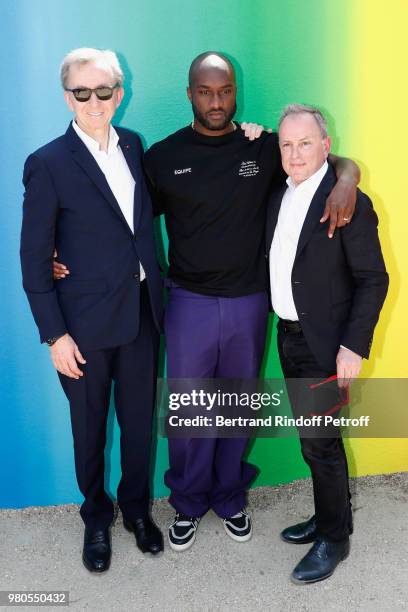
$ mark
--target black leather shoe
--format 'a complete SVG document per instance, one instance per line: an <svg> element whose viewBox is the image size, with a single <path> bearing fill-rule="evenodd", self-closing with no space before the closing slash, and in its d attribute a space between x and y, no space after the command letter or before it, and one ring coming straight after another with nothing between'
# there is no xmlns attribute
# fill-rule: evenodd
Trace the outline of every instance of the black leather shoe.
<svg viewBox="0 0 408 612"><path fill-rule="evenodd" d="M111 547L109 529L93 531L85 528L83 552L82 558L85 566L90 572L102 572L109 569L111 557Z"/></svg>
<svg viewBox="0 0 408 612"><path fill-rule="evenodd" d="M134 521L128 521L124 518L124 527L135 534L137 546L144 553L150 553L154 555L163 551L163 537L161 532L148 515L147 517L135 519Z"/></svg>
<svg viewBox="0 0 408 612"><path fill-rule="evenodd" d="M288 543L297 544L303 544L310 543L315 541L317 536L317 530L316 519L313 515L308 521L297 524L287 528L282 531L280 535L282 540Z"/></svg>
<svg viewBox="0 0 408 612"><path fill-rule="evenodd" d="M342 542L331 542L318 538L312 547L295 568L290 576L293 583L300 584L304 584L311 583L323 580L331 576L339 563L345 559L349 555L350 549L350 544L349 540Z"/></svg>

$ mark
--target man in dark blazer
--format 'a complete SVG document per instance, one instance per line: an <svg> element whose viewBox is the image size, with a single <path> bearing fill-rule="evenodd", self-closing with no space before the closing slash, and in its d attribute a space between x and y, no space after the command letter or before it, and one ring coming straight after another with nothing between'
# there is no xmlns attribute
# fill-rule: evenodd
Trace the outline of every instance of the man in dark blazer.
<svg viewBox="0 0 408 612"><path fill-rule="evenodd" d="M116 412L121 432L121 458L122 476L116 493L126 529L134 531L138 547L144 552L157 553L163 549L162 535L149 516L149 463L151 448L151 426L155 389L159 333L162 319L162 284L155 254L151 204L141 169L142 146L139 137L130 130L111 127L111 120L123 97L123 74L114 52L92 49L77 49L66 56L61 67L61 78L66 102L75 115L65 134L31 154L26 161L23 180L25 189L21 245L23 283L42 342L49 345L52 360L70 404L77 481L84 498L80 513L85 524L83 562L90 571L103 571L109 568L111 553L109 528L114 516L113 504L104 487L104 456L107 417L113 380ZM52 265L54 249L69 264L70 274L57 284L53 281Z"/></svg>
<svg viewBox="0 0 408 612"><path fill-rule="evenodd" d="M323 411L339 404L341 392L360 371L362 358L368 358L374 331L387 290L388 280L377 232L378 220L368 196L359 191L354 217L350 224L338 229L332 238L328 239L326 224L320 223L326 200L336 180L334 171L326 162L330 147L325 119L317 109L300 105L289 105L284 111L280 120L279 137L283 168L289 176L285 187L273 195L269 203L266 234L269 262L272 306L278 317L278 349L294 416L310 416L309 410ZM309 432L301 431L301 446L303 457L311 469L316 513L309 521L285 529L280 536L288 543L315 543L311 549L295 568L291 577L295 583L307 583L325 579L333 573L338 563L348 555L352 522L347 463L340 433L335 428L325 432L321 426ZM312 390L311 381L322 384Z"/></svg>

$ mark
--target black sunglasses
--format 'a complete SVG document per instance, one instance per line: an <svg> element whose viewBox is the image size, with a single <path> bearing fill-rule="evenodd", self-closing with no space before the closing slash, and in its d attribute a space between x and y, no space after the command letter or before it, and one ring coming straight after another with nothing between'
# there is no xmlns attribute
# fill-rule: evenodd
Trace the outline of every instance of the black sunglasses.
<svg viewBox="0 0 408 612"><path fill-rule="evenodd" d="M77 101L81 102L85 102L89 101L94 91L98 99L103 101L110 100L113 94L113 90L119 86L118 83L111 87L109 86L101 86L94 89L88 88L77 88L73 89L65 88L65 91L71 92L74 96Z"/></svg>

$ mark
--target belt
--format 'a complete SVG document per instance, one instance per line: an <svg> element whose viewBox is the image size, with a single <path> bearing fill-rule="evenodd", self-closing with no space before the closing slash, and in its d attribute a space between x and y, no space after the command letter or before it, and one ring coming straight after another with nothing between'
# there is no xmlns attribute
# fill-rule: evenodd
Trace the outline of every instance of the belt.
<svg viewBox="0 0 408 612"><path fill-rule="evenodd" d="M279 318L279 323L281 327L285 333L301 333L302 331L301 325L300 325L299 321L292 321Z"/></svg>

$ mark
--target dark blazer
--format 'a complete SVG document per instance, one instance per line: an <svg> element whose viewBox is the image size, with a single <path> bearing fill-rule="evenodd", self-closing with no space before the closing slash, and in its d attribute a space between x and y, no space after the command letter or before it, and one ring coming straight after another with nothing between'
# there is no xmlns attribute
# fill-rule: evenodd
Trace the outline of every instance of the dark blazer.
<svg viewBox="0 0 408 612"><path fill-rule="evenodd" d="M41 341L69 332L82 349L97 349L118 346L132 341L138 335L140 290L139 261L144 267L153 315L156 325L160 331L163 310L162 297L162 283L156 259L153 231L151 200L146 188L141 165L142 148L139 136L128 130L116 127L119 143L136 183L134 202L134 236L128 225L102 171L95 160L70 124L66 133L29 156L25 163L23 181L25 188L20 252L24 286L34 318L39 329ZM66 279L54 282L52 275L53 252L56 247L59 259L71 270Z"/></svg>
<svg viewBox="0 0 408 612"><path fill-rule="evenodd" d="M368 358L372 342L373 334L388 288L388 278L380 246L377 229L378 219L368 196L358 190L356 209L352 221L344 228L337 228L332 239L327 236L328 222L323 224L319 222L324 210L326 200L336 181L334 170L330 166L312 200L301 231L292 272L292 288L294 301L304 335L311 351L321 366L331 371L336 372L336 356L341 344L362 356ZM287 186L271 196L268 206L266 232L266 254L269 254L283 196Z"/></svg>

